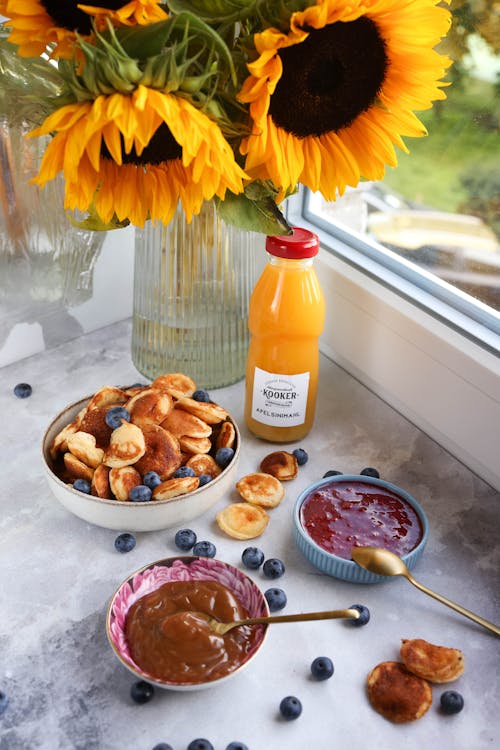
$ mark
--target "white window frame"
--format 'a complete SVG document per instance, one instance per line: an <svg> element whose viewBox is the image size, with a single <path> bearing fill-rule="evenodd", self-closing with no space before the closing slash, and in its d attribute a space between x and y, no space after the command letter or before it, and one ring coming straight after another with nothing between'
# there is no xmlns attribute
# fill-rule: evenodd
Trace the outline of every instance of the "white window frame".
<svg viewBox="0 0 500 750"><path fill-rule="evenodd" d="M417 285L408 274L400 275L395 264L390 270L377 262L368 251L366 237L340 229L334 233L312 222L305 205L306 191L302 189L286 203L289 223L310 228L320 236L321 248L316 267L327 301L327 319L321 342L321 351L349 372L493 487L500 491L500 334L495 313L489 319L487 306L474 305L475 319L466 312L457 311L442 297ZM412 264L405 264L411 273Z"/></svg>

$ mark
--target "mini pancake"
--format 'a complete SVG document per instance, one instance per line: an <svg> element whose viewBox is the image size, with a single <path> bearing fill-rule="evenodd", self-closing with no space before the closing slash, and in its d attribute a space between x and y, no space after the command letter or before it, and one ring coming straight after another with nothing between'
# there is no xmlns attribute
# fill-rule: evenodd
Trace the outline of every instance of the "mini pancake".
<svg viewBox="0 0 500 750"><path fill-rule="evenodd" d="M292 454L286 451L277 451L269 454L261 461L260 470L277 478L281 481L287 481L296 477L298 472L298 465L296 457Z"/></svg>
<svg viewBox="0 0 500 750"><path fill-rule="evenodd" d="M92 478L91 487L91 495L104 499L112 499L112 495L109 480L110 468L101 463L95 470Z"/></svg>
<svg viewBox="0 0 500 750"><path fill-rule="evenodd" d="M228 415L227 411L217 404L211 403L200 402L190 398L185 397L176 402L176 408L181 409L195 415L200 419L210 425L217 424L227 419Z"/></svg>
<svg viewBox="0 0 500 750"><path fill-rule="evenodd" d="M285 493L284 487L278 479L272 475L261 472L255 472L242 477L236 484L236 489L243 499L252 504L270 508L277 506L283 498Z"/></svg>
<svg viewBox="0 0 500 750"><path fill-rule="evenodd" d="M235 443L236 435L236 431L234 425L228 420L222 423L218 432L216 439L216 444L215 446L216 450L224 447L233 448Z"/></svg>
<svg viewBox="0 0 500 750"><path fill-rule="evenodd" d="M204 474L209 474L214 478L221 473L221 469L215 461L213 457L208 454L194 454L186 462L186 466L191 467L195 472L197 476Z"/></svg>
<svg viewBox="0 0 500 750"><path fill-rule="evenodd" d="M244 502L240 503L233 503L217 513L216 517L216 521L220 529L233 538L241 540L247 540L260 536L267 527L270 517L263 508Z"/></svg>
<svg viewBox="0 0 500 750"><path fill-rule="evenodd" d="M464 671L465 665L463 652L458 649L434 645L422 639L403 639L400 651L401 658L407 669L416 675L435 683L446 683L457 679Z"/></svg>
<svg viewBox="0 0 500 750"><path fill-rule="evenodd" d="M180 477L178 478L173 478L165 481L155 487L152 494L153 500L168 500L193 491L199 487L199 481L198 477Z"/></svg>
<svg viewBox="0 0 500 750"><path fill-rule="evenodd" d="M186 396L190 397L196 389L196 383L188 376L183 373L168 373L158 377L153 381L152 386L166 392L176 399L182 398Z"/></svg>
<svg viewBox="0 0 500 750"><path fill-rule="evenodd" d="M104 386L94 393L94 394L89 401L86 408L87 411L109 405L123 404L128 400L128 396L121 388L110 386Z"/></svg>
<svg viewBox="0 0 500 750"><path fill-rule="evenodd" d="M112 468L109 473L109 482L111 490L116 499L120 501L127 501L129 498L130 490L139 485L142 484L142 478L138 471L132 466L124 466L126 467Z"/></svg>
<svg viewBox="0 0 500 750"><path fill-rule="evenodd" d="M106 413L111 406L107 406L97 407L91 410L87 410L81 419L78 429L91 434L96 438L96 446L103 449L107 447L113 430L106 424L105 419Z"/></svg>
<svg viewBox="0 0 500 750"><path fill-rule="evenodd" d="M379 664L371 670L367 678L367 692L370 703L375 710L387 719L395 723L411 722L420 718L428 711L432 702L432 690L430 684L425 680L409 672L401 662L387 661Z"/></svg>
<svg viewBox="0 0 500 750"><path fill-rule="evenodd" d="M103 463L112 468L117 468L134 464L145 454L146 448L145 438L142 430L138 426L128 422L124 421L119 427L112 431L108 447L106 449Z"/></svg>
<svg viewBox="0 0 500 750"><path fill-rule="evenodd" d="M173 407L173 402L171 398L168 394L152 388L148 388L143 390L131 398L124 406L130 414L130 421L135 424L141 426L147 423L160 424L165 418Z"/></svg>
<svg viewBox="0 0 500 750"><path fill-rule="evenodd" d="M169 431L177 437L185 436L197 438L207 438L211 436L212 432L212 428L205 422L189 412L177 408L173 408L161 423L161 426Z"/></svg>
<svg viewBox="0 0 500 750"><path fill-rule="evenodd" d="M91 483L93 477L94 469L88 466L70 452L66 452L63 457L64 463L68 478L71 483L78 479L84 479Z"/></svg>
<svg viewBox="0 0 500 750"><path fill-rule="evenodd" d="M180 446L177 438L169 432L158 425L152 424L148 424L141 427L145 441L145 450L143 455L135 465L135 467L142 476L151 471L156 471L162 480L168 479L181 464L182 459Z"/></svg>
<svg viewBox="0 0 500 750"><path fill-rule="evenodd" d="M207 453L212 449L212 444L209 438L197 438L189 436L181 436L179 439L180 446L182 451L188 454L202 454Z"/></svg>
<svg viewBox="0 0 500 750"><path fill-rule="evenodd" d="M89 433L82 431L77 431L68 437L67 442L68 450L75 456L88 466L95 468L104 461L104 450L96 447L96 438Z"/></svg>
<svg viewBox="0 0 500 750"><path fill-rule="evenodd" d="M66 452L68 449L67 443L67 439L77 431L77 426L76 422L72 422L64 427L55 437L50 448L50 456L54 460L59 452Z"/></svg>

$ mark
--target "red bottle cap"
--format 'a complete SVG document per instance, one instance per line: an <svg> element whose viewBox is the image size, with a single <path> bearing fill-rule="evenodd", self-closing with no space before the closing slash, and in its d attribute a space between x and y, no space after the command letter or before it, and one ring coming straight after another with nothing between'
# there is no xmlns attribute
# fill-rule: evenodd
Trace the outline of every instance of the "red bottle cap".
<svg viewBox="0 0 500 750"><path fill-rule="evenodd" d="M318 254L319 248L319 239L316 234L306 229L297 227L293 227L293 235L284 235L266 236L266 251L272 255L283 258L292 259L301 259L313 257Z"/></svg>

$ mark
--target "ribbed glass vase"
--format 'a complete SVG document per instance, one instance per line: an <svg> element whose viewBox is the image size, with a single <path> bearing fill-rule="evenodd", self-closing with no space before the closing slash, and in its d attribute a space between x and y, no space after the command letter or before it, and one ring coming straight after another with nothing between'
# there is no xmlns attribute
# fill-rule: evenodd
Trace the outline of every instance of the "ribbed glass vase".
<svg viewBox="0 0 500 750"><path fill-rule="evenodd" d="M136 229L135 242L134 299L132 341L132 359L139 372L151 379L168 372L183 372L192 377L200 388L217 388L236 382L244 377L249 336L247 322L249 298L260 272L259 257L264 256L262 235L237 229L221 220L212 202L205 202L200 213L188 223L180 203L171 222L167 225L147 223L143 229Z"/></svg>

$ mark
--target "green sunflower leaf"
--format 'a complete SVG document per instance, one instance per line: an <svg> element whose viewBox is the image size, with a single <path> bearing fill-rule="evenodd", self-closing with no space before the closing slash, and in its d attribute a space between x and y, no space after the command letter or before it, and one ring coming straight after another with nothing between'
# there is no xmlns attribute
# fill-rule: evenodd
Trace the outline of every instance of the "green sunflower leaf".
<svg viewBox="0 0 500 750"><path fill-rule="evenodd" d="M115 30L114 32L124 50L130 57L138 59L145 59L160 54L171 32L172 22L170 18L166 20L146 25L140 25L128 27L121 27Z"/></svg>
<svg viewBox="0 0 500 750"><path fill-rule="evenodd" d="M207 21L214 21L229 22L236 19L249 12L256 4L256 0L168 0L167 4L170 10L175 13L190 12Z"/></svg>
<svg viewBox="0 0 500 750"><path fill-rule="evenodd" d="M244 193L236 195L227 191L223 202L219 198L215 199L218 213L225 222L244 230L258 232L268 235L287 235L292 234L292 229L276 204L273 193L263 182L254 182L247 186Z"/></svg>

